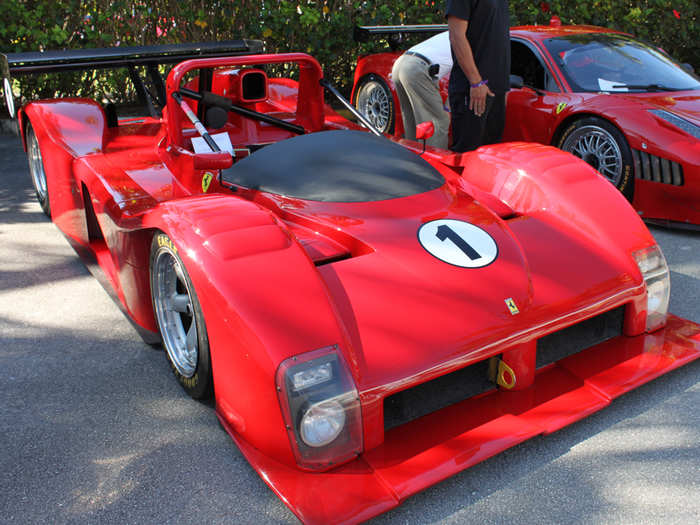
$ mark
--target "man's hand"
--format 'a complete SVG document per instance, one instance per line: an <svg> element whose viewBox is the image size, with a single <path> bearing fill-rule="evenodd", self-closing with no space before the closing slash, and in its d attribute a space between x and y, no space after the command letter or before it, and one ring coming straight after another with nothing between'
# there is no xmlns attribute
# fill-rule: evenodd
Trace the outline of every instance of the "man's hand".
<svg viewBox="0 0 700 525"><path fill-rule="evenodd" d="M470 88L469 101L469 109L474 112L477 116L481 117L484 113L486 109L487 96L495 96L493 92L489 89L487 84L483 84L479 86Z"/></svg>

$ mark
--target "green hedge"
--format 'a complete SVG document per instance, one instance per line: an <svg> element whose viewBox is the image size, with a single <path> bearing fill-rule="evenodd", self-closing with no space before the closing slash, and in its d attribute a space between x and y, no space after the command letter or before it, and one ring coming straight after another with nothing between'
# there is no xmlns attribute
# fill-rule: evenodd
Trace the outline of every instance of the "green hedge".
<svg viewBox="0 0 700 525"><path fill-rule="evenodd" d="M1 0L0 17L7 22L0 24L0 40L3 44L2 52L200 41L242 37L263 39L269 52L304 51L314 55L324 67L326 76L348 93L357 54L383 49L381 41L358 45L352 38L352 27L357 24L376 25L393 24L442 23L445 1L418 0L162 0ZM510 0L512 24L546 24L554 13L565 23L602 25L633 33L660 46L681 61L700 66L700 4L697 0L583 0L576 2L560 0L540 1ZM77 94L74 86L79 85L83 95L94 95L89 78L74 76L55 85L43 78L30 83L23 80L22 91L25 96L50 96L63 93ZM103 79L95 84L99 90L109 89L109 83Z"/></svg>

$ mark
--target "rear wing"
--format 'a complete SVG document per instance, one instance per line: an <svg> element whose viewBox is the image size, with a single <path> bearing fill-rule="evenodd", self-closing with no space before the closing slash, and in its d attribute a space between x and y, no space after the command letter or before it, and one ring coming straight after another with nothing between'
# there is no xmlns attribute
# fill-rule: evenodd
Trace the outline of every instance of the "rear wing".
<svg viewBox="0 0 700 525"><path fill-rule="evenodd" d="M5 103L11 118L15 118L16 110L12 89L12 78L32 74L101 69L127 68L136 89L139 99L152 116L157 116L154 102L161 106L165 106L165 83L158 69L158 65L178 63L193 58L259 54L263 52L263 43L258 40L239 39L230 41L143 46L79 49L56 51L16 53L0 54L0 71ZM143 80L136 69L136 66L145 66L156 92L151 94L146 88Z"/></svg>
<svg viewBox="0 0 700 525"><path fill-rule="evenodd" d="M353 33L353 37L356 42L368 42L371 37L385 37L393 52L397 50L408 35L419 34L436 34L448 30L447 24L426 24L424 25L405 25L383 26L355 26Z"/></svg>

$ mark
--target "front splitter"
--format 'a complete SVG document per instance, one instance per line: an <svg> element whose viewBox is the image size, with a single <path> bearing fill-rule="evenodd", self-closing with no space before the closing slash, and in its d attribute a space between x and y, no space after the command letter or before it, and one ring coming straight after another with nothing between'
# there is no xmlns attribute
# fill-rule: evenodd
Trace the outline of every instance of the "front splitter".
<svg viewBox="0 0 700 525"><path fill-rule="evenodd" d="M241 438L219 414L219 419L255 470L302 522L312 524L361 522L397 506L406 498L436 483L537 435L551 433L602 409L617 397L700 357L700 325L670 315L667 327L652 334L634 337L618 337L597 345L538 370L534 383L530 388L515 392L492 390L387 431L382 445L366 452L355 460L333 470L321 473L306 472L285 465L265 456Z"/></svg>

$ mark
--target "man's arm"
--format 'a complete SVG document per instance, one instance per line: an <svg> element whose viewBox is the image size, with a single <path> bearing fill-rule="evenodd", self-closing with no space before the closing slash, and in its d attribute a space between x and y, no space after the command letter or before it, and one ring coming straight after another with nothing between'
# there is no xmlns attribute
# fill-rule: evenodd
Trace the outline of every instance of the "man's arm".
<svg viewBox="0 0 700 525"><path fill-rule="evenodd" d="M468 41L466 36L468 25L468 21L452 16L447 17L450 43L460 67L465 74L468 80L471 85L477 84L483 80L474 60L472 49ZM470 100L469 109L474 111L477 116L481 116L485 110L487 96L493 96L494 94L489 88L487 84L483 84L479 86L470 88Z"/></svg>

